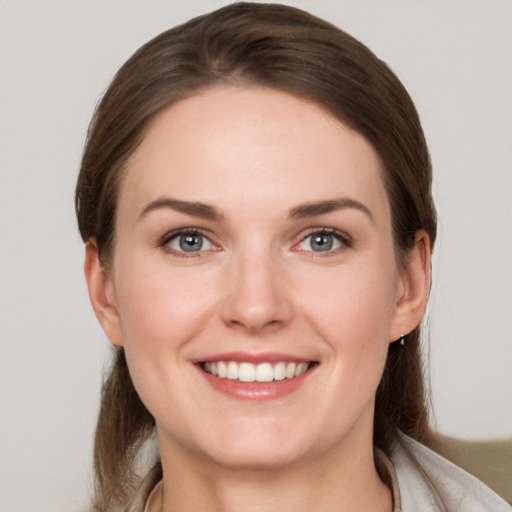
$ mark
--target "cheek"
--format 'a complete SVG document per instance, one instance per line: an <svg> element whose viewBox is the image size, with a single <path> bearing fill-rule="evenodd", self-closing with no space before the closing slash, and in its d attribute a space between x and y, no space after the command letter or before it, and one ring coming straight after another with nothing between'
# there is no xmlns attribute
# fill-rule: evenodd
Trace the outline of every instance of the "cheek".
<svg viewBox="0 0 512 512"><path fill-rule="evenodd" d="M383 370L389 345L389 328L393 313L396 284L396 273L390 270L390 266L376 264L357 268L352 267L346 271L338 270L321 284L317 280L316 287L309 287L315 290L303 309L315 331L326 343L330 356L328 360L337 379L342 381L339 391L348 390L364 394L368 399L375 391Z"/></svg>
<svg viewBox="0 0 512 512"><path fill-rule="evenodd" d="M389 266L383 265L366 266L336 269L321 280L312 277L309 283L305 283L304 289L311 290L303 300L304 305L318 329L333 333L329 337L338 343L350 345L357 343L360 347L389 341L387 337L393 312L396 283L395 273L391 271Z"/></svg>
<svg viewBox="0 0 512 512"><path fill-rule="evenodd" d="M179 391L183 385L182 374L187 362L185 355L191 340L195 339L201 331L207 330L212 308L212 293L207 294L198 285L198 281L204 280L205 276L197 276L197 281L185 272L173 272L155 265L150 272L143 272L143 266L127 262L116 268L116 294L121 326L123 344L130 372L136 389L149 411L157 417L159 412L167 409L169 403L177 404L181 400Z"/></svg>
<svg viewBox="0 0 512 512"><path fill-rule="evenodd" d="M184 272L170 272L166 269L153 268L150 272L137 271L137 266L128 264L125 272L122 266L117 274L116 293L125 345L133 343L157 345L162 342L167 346L174 344L174 340L193 335L195 330L199 329L202 324L201 320L204 315L211 307L211 294L207 293L208 288L200 285L207 277Z"/></svg>

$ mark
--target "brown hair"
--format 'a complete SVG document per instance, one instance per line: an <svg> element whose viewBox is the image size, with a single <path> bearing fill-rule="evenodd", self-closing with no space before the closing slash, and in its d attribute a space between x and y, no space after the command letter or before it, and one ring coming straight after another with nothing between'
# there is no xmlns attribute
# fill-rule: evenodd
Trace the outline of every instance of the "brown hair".
<svg viewBox="0 0 512 512"><path fill-rule="evenodd" d="M119 70L98 106L91 122L76 190L76 209L79 227L84 241L95 238L100 257L108 270L114 244L117 195L127 161L139 145L155 115L171 104L215 84L258 85L286 91L314 101L363 135L373 146L382 159L385 185L391 206L393 231L397 260L403 263L419 229L427 230L432 247L436 236L436 217L431 194L431 164L420 121L410 96L392 71L365 46L333 25L295 8L274 4L235 3L162 33L139 49ZM140 400L133 386L122 349L117 349L117 354L103 387L101 407L96 434L94 459L97 482L96 507L105 510L124 501L131 488L134 458L154 426L154 420ZM404 347L391 343L383 376L377 391L374 427L374 445L389 453L396 442L398 429L428 446L431 442L420 352L420 333L418 328L409 333Z"/></svg>

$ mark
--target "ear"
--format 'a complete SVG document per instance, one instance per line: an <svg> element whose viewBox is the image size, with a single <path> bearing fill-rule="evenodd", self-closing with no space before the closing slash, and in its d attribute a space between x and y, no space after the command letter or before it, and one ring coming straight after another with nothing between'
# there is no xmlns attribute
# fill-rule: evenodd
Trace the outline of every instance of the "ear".
<svg viewBox="0 0 512 512"><path fill-rule="evenodd" d="M400 285L390 328L390 342L398 340L402 335L406 335L419 325L424 313L429 295L431 275L431 257L429 236L424 230L420 230L416 233L414 246L409 253L404 266L400 274Z"/></svg>
<svg viewBox="0 0 512 512"><path fill-rule="evenodd" d="M86 251L85 255L84 270L86 280L88 288L89 296L93 309L106 335L112 344L118 346L123 346L121 331L120 321L115 294L114 285L111 276L107 273L100 260L96 243L94 239L90 239L85 246Z"/></svg>

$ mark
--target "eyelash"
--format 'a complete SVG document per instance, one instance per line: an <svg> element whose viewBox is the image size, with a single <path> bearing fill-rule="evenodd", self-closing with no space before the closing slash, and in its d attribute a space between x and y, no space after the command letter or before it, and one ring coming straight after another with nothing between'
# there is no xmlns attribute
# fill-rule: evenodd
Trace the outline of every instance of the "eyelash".
<svg viewBox="0 0 512 512"><path fill-rule="evenodd" d="M165 251L184 258L193 257L199 257L204 250L192 251L189 252L177 250L168 245L173 241L179 239L179 237L186 235L193 236L200 236L214 246L217 246L210 239L211 236L202 230L197 228L183 228L165 234L160 241L158 245L164 249Z"/></svg>
<svg viewBox="0 0 512 512"><path fill-rule="evenodd" d="M318 235L326 235L333 238L341 244L341 247L319 251L299 249L294 249L298 252L302 252L311 253L316 256L325 256L335 254L345 249L352 247L353 243L353 239L348 234L333 228L321 227L323 228L316 228L311 230L299 240L299 242L294 244L293 248L295 248L311 237ZM170 242L176 240L185 235L194 236L200 236L211 244L217 247L215 243L211 241L210 234L198 228L182 228L165 234L161 239L158 245L168 252L178 256L186 258L191 257L199 257L205 250L200 247L198 251L193 251L177 250L169 246Z"/></svg>
<svg viewBox="0 0 512 512"><path fill-rule="evenodd" d="M298 251L311 253L315 256L325 256L335 254L353 246L353 239L348 234L333 228L317 228L313 229L304 236L301 239L294 247L296 247L301 244L309 238L318 235L324 235L331 236L341 244L341 246L337 248L324 251L318 251L298 249Z"/></svg>

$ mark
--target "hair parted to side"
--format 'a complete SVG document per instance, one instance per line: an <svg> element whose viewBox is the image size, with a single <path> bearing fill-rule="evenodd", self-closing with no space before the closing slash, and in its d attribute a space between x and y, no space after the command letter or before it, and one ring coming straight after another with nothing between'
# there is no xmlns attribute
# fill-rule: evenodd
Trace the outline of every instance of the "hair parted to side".
<svg viewBox="0 0 512 512"><path fill-rule="evenodd" d="M409 95L394 73L365 46L338 28L303 11L278 4L236 3L199 17L162 33L139 49L119 70L96 109L89 130L77 184L75 201L79 227L83 240L95 239L100 257L108 273L115 244L116 209L119 188L127 162L143 139L149 125L156 115L171 104L217 84L268 87L291 93L315 102L364 136L373 146L383 162L383 177L391 208L395 250L398 262L403 264L420 228L428 233L432 248L436 235L436 216L431 194L432 173L429 154L417 112ZM96 506L99 511L110 510L124 501L131 490L134 457L154 427L154 420L140 400L133 386L122 348L117 354L104 384L95 442ZM382 380L377 391L373 443L388 454L396 442L398 429L428 446L431 442L420 352L420 327L407 335L405 345L391 344Z"/></svg>

